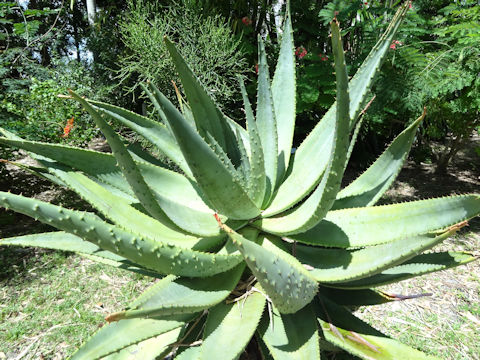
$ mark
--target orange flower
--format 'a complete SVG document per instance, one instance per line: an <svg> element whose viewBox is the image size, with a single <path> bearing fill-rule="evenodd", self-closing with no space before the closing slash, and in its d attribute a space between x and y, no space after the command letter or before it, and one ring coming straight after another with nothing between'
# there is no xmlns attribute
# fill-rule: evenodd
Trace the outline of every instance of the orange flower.
<svg viewBox="0 0 480 360"><path fill-rule="evenodd" d="M67 123L64 128L64 132L63 135L60 136L63 138L67 138L70 132L73 127L74 120L74 116L67 121Z"/></svg>

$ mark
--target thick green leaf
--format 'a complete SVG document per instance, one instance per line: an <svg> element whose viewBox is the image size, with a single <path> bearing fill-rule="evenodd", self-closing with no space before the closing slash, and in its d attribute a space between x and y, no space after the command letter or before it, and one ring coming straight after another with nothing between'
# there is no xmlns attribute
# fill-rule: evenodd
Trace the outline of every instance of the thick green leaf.
<svg viewBox="0 0 480 360"><path fill-rule="evenodd" d="M250 168L251 174L248 180L248 192L253 202L260 208L265 197L266 185L265 161L260 137L258 131L253 112L243 81L240 78L240 84L244 105L246 117L247 128L250 146Z"/></svg>
<svg viewBox="0 0 480 360"><path fill-rule="evenodd" d="M360 117L355 126L354 131L350 139L350 142L346 158L346 164L348 164L351 157L351 155L355 146L362 124L363 124L364 116L360 116Z"/></svg>
<svg viewBox="0 0 480 360"><path fill-rule="evenodd" d="M96 333L72 356L71 360L94 360L99 359L133 345L169 332L182 327L187 322L194 317L190 314L188 315L179 315L165 319L158 320L156 319L133 319L112 323L103 327ZM162 341L159 347L162 348L169 344ZM170 337L166 334L166 338ZM175 338L174 332L173 337Z"/></svg>
<svg viewBox="0 0 480 360"><path fill-rule="evenodd" d="M0 245L17 246L27 247L31 246L72 252L88 254L94 254L102 257L105 252L106 257L115 260L122 260L120 256L104 251L96 245L82 239L77 236L61 231L59 232L50 232L27 235L13 237L0 239Z"/></svg>
<svg viewBox="0 0 480 360"><path fill-rule="evenodd" d="M61 231L59 232L48 232L0 239L0 245L11 246L36 247L77 253L83 256L87 256L91 255L95 258L107 261L104 263L113 264L120 268L124 265L124 269L137 272L144 272L148 275L155 274L147 270L114 253L102 249L93 243L83 240L79 237L66 232Z"/></svg>
<svg viewBox="0 0 480 360"><path fill-rule="evenodd" d="M244 269L244 264L241 264L230 270L201 280L188 278L176 278L171 276L164 278L158 282L148 290L133 304L127 310L115 313L108 316L108 321L115 321L123 319L138 318L147 318L197 312L214 306L224 300L233 290L237 284Z"/></svg>
<svg viewBox="0 0 480 360"><path fill-rule="evenodd" d="M344 248L376 245L431 232L445 228L469 219L480 214L480 195L473 194L469 195L460 195L388 205L329 211L325 219L312 229L304 233L288 236L293 240L308 244L331 247L340 247Z"/></svg>
<svg viewBox="0 0 480 360"><path fill-rule="evenodd" d="M147 181L162 209L167 215L169 219L164 220L161 229L154 229L153 235L161 232L165 237L171 228L176 232L182 232L172 221L187 231L203 236L213 236L218 235L218 227L213 217L214 212L204 202L201 193L196 184L186 178L182 175L161 167L138 161L136 164L145 180ZM115 157L109 154L61 145L0 138L0 143L21 148L39 154L50 159L39 160L41 164L52 170L56 168L57 177L61 175L57 172L63 169L50 160L52 159L71 167L82 171L91 177L104 188L115 195L125 198L130 202L137 202L129 185L116 165ZM72 190L79 192L80 188L71 185ZM70 174L63 173L64 178ZM227 220L222 215L222 221ZM72 174L71 176L80 176Z"/></svg>
<svg viewBox="0 0 480 360"><path fill-rule="evenodd" d="M415 297L390 295L379 290L365 289L356 290L331 288L325 287L320 287L319 291L322 295L338 305L349 306L355 306L376 305L396 301L404 300Z"/></svg>
<svg viewBox="0 0 480 360"><path fill-rule="evenodd" d="M240 152L241 154L241 162L239 167L239 171L243 179L244 183L248 184L247 185L247 192L250 198L252 198L251 191L251 180L252 178L251 173L250 160L243 142L239 133L237 131L237 138L240 139L239 144L238 142Z"/></svg>
<svg viewBox="0 0 480 360"><path fill-rule="evenodd" d="M200 354L199 359L210 360L232 360L237 358L248 344L256 329L262 315L266 300L263 294L257 292L253 292L244 299L232 304L220 304L209 310L209 312L205 327L203 342L200 348Z"/></svg>
<svg viewBox="0 0 480 360"><path fill-rule="evenodd" d="M330 157L327 168L322 180L316 189L305 202L281 216L277 217L258 220L255 225L268 232L280 235L286 235L300 233L309 230L321 221L333 204L336 196L340 188L346 161L349 144L349 129L350 123L349 110L348 78L340 33L339 25L334 21L331 25L332 33L332 45L335 61L335 68L337 88L337 97L336 118L333 147L330 153Z"/></svg>
<svg viewBox="0 0 480 360"><path fill-rule="evenodd" d="M225 225L221 225L223 229L232 240L234 244L240 251L245 259L245 261L263 288L280 312L285 313L294 313L308 304L315 295L317 291L317 284L315 280L296 258L287 253L273 244L266 238L260 238L260 244L263 240L263 245L259 245L252 241L248 240Z"/></svg>
<svg viewBox="0 0 480 360"><path fill-rule="evenodd" d="M260 211L247 195L246 191L239 182L239 175L231 172L228 167L219 158L216 154L204 140L183 117L173 105L160 93L158 93L158 100L173 130L179 144L193 173L196 180L203 193L208 199L211 206L220 213L232 219L250 219L258 215Z"/></svg>
<svg viewBox="0 0 480 360"><path fill-rule="evenodd" d="M162 210L152 193L150 188L141 174L132 158L119 136L101 116L87 101L70 90L70 94L86 109L93 119L104 135L114 154L118 164L123 174L130 185L137 198L150 215L157 219L168 222L168 218Z"/></svg>
<svg viewBox="0 0 480 360"><path fill-rule="evenodd" d="M276 119L274 109L270 84L269 71L266 56L264 43L260 35L258 37L258 51L259 55L258 62L258 79L256 121L263 151L266 177L266 185L264 205L268 205L271 197L276 188L277 180L278 148L278 140Z"/></svg>
<svg viewBox="0 0 480 360"><path fill-rule="evenodd" d="M18 137L14 138L9 137L7 138L0 138L0 143L4 145L16 147L23 149L32 153L37 161L39 161L38 157L41 156L40 163L44 166L48 167L52 160L54 160L71 167L82 171L99 179L100 181L108 183L120 189L124 192L134 195L125 179L116 165L116 160L114 156L110 154L58 144L51 144L24 140Z"/></svg>
<svg viewBox="0 0 480 360"><path fill-rule="evenodd" d="M0 245L10 246L37 247L65 251L74 252L91 260L125 270L153 277L163 277L163 275L144 268L130 261L125 258L111 252L103 250L94 244L83 240L77 236L64 232L50 232L6 238L0 240Z"/></svg>
<svg viewBox="0 0 480 360"><path fill-rule="evenodd" d="M265 313L263 317L258 330L262 339L266 345L275 360L319 360L320 358L318 330L314 313L310 305L293 314L282 314L273 306L271 314Z"/></svg>
<svg viewBox="0 0 480 360"><path fill-rule="evenodd" d="M102 358L102 360L131 360L135 359L148 360L152 360L161 359L171 351L171 344L175 342L179 338L182 329L180 327L160 335L140 342L140 343L129 346L112 354Z"/></svg>
<svg viewBox="0 0 480 360"><path fill-rule="evenodd" d="M141 135L151 143L159 150L176 164L186 174L191 177L191 172L174 138L165 125L125 109L98 101L88 100L89 103L93 105L96 110L118 121L123 125L129 127L137 133Z"/></svg>
<svg viewBox="0 0 480 360"><path fill-rule="evenodd" d="M196 124L197 130L204 139L207 139L206 134L208 133L212 136L225 152L236 167L240 162L240 155L235 134L218 107L198 80L170 40L165 37L164 41L179 75ZM174 133L176 129L170 124ZM167 118L170 116L165 111Z"/></svg>
<svg viewBox="0 0 480 360"><path fill-rule="evenodd" d="M209 276L229 270L242 262L242 255L225 252L220 255L191 250L191 248L202 248L203 244L200 238L195 244L188 241L180 247L171 244L155 241L145 236L137 235L109 224L92 213L70 210L40 201L0 191L0 205L34 218L60 229L74 234L105 249L128 259L145 267L162 273L196 277L202 277Z"/></svg>
<svg viewBox="0 0 480 360"><path fill-rule="evenodd" d="M291 151L294 131L296 111L295 112L296 100L296 82L293 33L289 9L287 9L287 14L284 23L280 49L277 63L271 87L272 96L276 121L276 125L278 136L278 160L277 183L281 183L288 167Z"/></svg>
<svg viewBox="0 0 480 360"><path fill-rule="evenodd" d="M264 212L264 217L275 215L293 206L311 192L320 181L328 162L329 152L333 139L336 107L335 103L297 149L294 161L289 170L286 178L279 188L271 204ZM353 126L368 96L368 92L375 77L378 72L391 44L393 37L401 22L408 8L403 6L395 16L390 25L372 50L355 75L349 82L350 106L350 116Z"/></svg>
<svg viewBox="0 0 480 360"><path fill-rule="evenodd" d="M420 117L400 134L395 139L379 158L362 174L348 186L338 193L333 209L337 209L369 206L375 204L394 181L400 171L412 145L417 130L426 113L425 110L421 117Z"/></svg>
<svg viewBox="0 0 480 360"><path fill-rule="evenodd" d="M198 360L200 359L201 351L199 346L191 346L193 347L189 347L173 359L177 360Z"/></svg>
<svg viewBox="0 0 480 360"><path fill-rule="evenodd" d="M302 263L307 265L310 270L310 274L318 281L322 283L335 283L349 281L370 276L378 273L393 266L397 265L434 246L455 233L455 231L449 231L442 234L428 234L404 238L388 243L354 250L338 249L332 249L306 246L297 244L295 247L295 253L298 260Z"/></svg>
<svg viewBox="0 0 480 360"><path fill-rule="evenodd" d="M409 2L407 1L401 6L400 6L389 25L360 67L350 81L350 116L353 122L355 122L362 109L365 102L371 86L376 76L380 71L381 66L387 56L392 42L396 33L409 9Z"/></svg>
<svg viewBox="0 0 480 360"><path fill-rule="evenodd" d="M380 286L398 282L404 280L433 272L444 270L468 263L479 259L479 257L466 252L453 252L449 252L431 253L419 255L399 265L383 271L380 273L369 277L354 281L336 284L328 284L331 286L348 289L361 289Z"/></svg>
<svg viewBox="0 0 480 360"><path fill-rule="evenodd" d="M315 308L324 338L329 342L358 357L369 360L375 359L382 360L413 359L424 360L432 360L437 358L427 355L386 336L354 316L344 308L335 304L324 297L315 302Z"/></svg>
<svg viewBox="0 0 480 360"><path fill-rule="evenodd" d="M93 206L107 218L111 219L118 226L126 229L136 234L142 234L160 242L165 241L170 238L174 241L194 240L196 238L186 234L172 222L166 224L160 222L138 210L131 205L129 201L112 193L86 176L79 172L73 171L64 171L61 167L52 165L48 168L65 183ZM185 216L193 214L204 216L191 222L185 229L194 232L198 229L198 235L211 236L218 236L218 240L221 239L212 211L206 207L204 212L191 210L193 207L179 206L168 198L159 197L158 193L154 193L159 199L159 203L169 211L169 215L181 225L188 220L180 216ZM174 187L180 183L165 182L166 188L170 183ZM199 229L201 225L205 225L205 229ZM212 241L213 246L218 241ZM211 225L208 228L209 220Z"/></svg>
<svg viewBox="0 0 480 360"><path fill-rule="evenodd" d="M27 165L21 163L9 161L4 161L11 165L15 166L31 174L43 179L48 180L57 185L62 186L66 186L58 177L54 175L49 173L45 168L35 166ZM0 162L4 162L1 159Z"/></svg>
<svg viewBox="0 0 480 360"><path fill-rule="evenodd" d="M263 217L267 217L275 215L291 207L301 200L312 191L321 179L329 159L333 142L333 133L329 134L335 127L335 108L331 108L316 127L315 139L310 139L313 133L308 136L297 150L293 159L286 177L280 186L268 208L262 212ZM304 146L308 139L309 145Z"/></svg>

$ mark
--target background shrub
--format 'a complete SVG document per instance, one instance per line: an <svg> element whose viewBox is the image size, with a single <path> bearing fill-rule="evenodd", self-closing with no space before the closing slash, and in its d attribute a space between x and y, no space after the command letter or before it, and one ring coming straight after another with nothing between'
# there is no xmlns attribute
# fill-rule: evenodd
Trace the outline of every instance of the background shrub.
<svg viewBox="0 0 480 360"><path fill-rule="evenodd" d="M200 8L192 3L176 3L166 6L142 0L130 0L127 14L120 24L120 31L128 55L120 59L121 64L118 78L126 85L127 92L133 92L139 84L127 85L132 78L142 81L152 81L171 99L175 99L175 93L171 81L179 82L172 62L167 55L163 40L165 34L178 45L179 50L193 70L218 102L224 106L231 105L239 95L237 75L244 74L247 70L246 61L239 46L239 38L234 35L227 20L220 15L203 14Z"/></svg>

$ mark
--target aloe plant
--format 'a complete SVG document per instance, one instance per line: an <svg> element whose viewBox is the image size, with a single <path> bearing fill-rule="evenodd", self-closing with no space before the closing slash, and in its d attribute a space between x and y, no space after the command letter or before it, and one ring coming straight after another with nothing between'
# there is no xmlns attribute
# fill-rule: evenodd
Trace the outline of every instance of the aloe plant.
<svg viewBox="0 0 480 360"><path fill-rule="evenodd" d="M263 42L259 39L258 91L255 115L244 87L240 84L245 106L246 129L222 114L169 40L164 40L182 81L186 101L180 96L180 111L150 83L142 86L166 125L121 108L70 94L89 112L108 141L113 153L102 153L68 146L26 141L3 129L0 144L27 150L39 165L28 170L74 191L91 205L93 211L78 211L0 191L0 205L35 218L61 231L1 239L1 245L33 246L72 251L93 260L159 279L143 294L125 308L105 317L109 324L101 328L73 355L72 359L152 359L166 357L180 359L238 359L244 351L261 353L264 359L319 359L322 352L342 349L363 359L427 359L431 357L389 338L354 316L345 306L375 305L404 298L383 293L375 287L474 261L474 255L462 252L440 252L421 254L455 233L467 220L480 214L480 195L461 195L381 206L375 205L399 173L425 112L393 140L383 154L351 184L341 190L341 180L360 126L362 111L368 99L370 87L409 5L403 5L354 77L348 79L339 27L335 19L331 24L332 42L337 88L336 102L291 156L295 116L295 65L290 15L286 17L277 66L271 82ZM133 152L111 128L107 120L116 121L140 134L178 167L177 173L145 153Z"/></svg>

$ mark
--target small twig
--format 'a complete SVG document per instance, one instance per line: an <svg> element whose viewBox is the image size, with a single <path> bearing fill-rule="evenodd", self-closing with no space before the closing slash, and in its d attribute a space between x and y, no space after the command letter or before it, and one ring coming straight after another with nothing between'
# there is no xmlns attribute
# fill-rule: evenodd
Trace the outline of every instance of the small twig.
<svg viewBox="0 0 480 360"><path fill-rule="evenodd" d="M350 331L350 333L354 336L347 335L347 339L348 338L353 341L364 345L371 349L373 351L379 353L379 352L378 348L370 343L365 339L355 332L354 331Z"/></svg>
<svg viewBox="0 0 480 360"><path fill-rule="evenodd" d="M59 94L57 94L57 97L65 99L73 99L73 97L69 95Z"/></svg>
<svg viewBox="0 0 480 360"><path fill-rule="evenodd" d="M402 301L404 300L417 298L431 296L434 294L430 293L426 293L410 295L392 294L390 294L382 292L384 295L394 300Z"/></svg>
<svg viewBox="0 0 480 360"><path fill-rule="evenodd" d="M360 112L360 116L365 114L368 109L376 97L376 95L374 95L371 99L366 105L362 111Z"/></svg>
<svg viewBox="0 0 480 360"><path fill-rule="evenodd" d="M343 340L345 340L343 336L339 331L332 323L332 321L322 300L319 295L319 297L318 298L322 307L323 310L327 318L328 323L329 325L329 329L338 337Z"/></svg>
<svg viewBox="0 0 480 360"><path fill-rule="evenodd" d="M38 337L31 343L19 354L17 356L14 360L19 360L23 358L30 350L36 342L40 340L40 337Z"/></svg>
<svg viewBox="0 0 480 360"><path fill-rule="evenodd" d="M26 31L26 45L21 51L17 57L12 61L12 65L16 63L26 50L34 44L42 39L48 35L54 28L62 12L62 10L64 6L64 0L62 0L62 2L57 15L53 23L47 31L43 34L35 39L31 42L29 42L28 31L28 25L22 9L18 1L17 2L19 6L21 14L24 19ZM66 25L63 25L62 28L57 31L58 34L61 29Z"/></svg>
<svg viewBox="0 0 480 360"><path fill-rule="evenodd" d="M194 342L193 342L189 344L185 344L179 343L175 344L175 346L180 347L191 347L195 346L200 345L202 344L203 340L199 340Z"/></svg>
<svg viewBox="0 0 480 360"><path fill-rule="evenodd" d="M10 43L10 36L8 30L5 26L2 26L3 30L4 29L6 36L6 44L5 49L1 50L4 52L6 52L8 50Z"/></svg>
<svg viewBox="0 0 480 360"><path fill-rule="evenodd" d="M205 310L196 320L190 328L186 333L178 342L174 342L166 346L171 347L186 346L182 344L184 340L188 337L193 330L198 324L202 317L205 315L207 311Z"/></svg>

